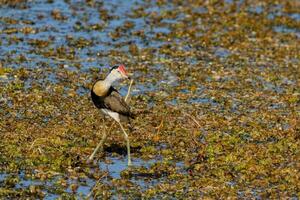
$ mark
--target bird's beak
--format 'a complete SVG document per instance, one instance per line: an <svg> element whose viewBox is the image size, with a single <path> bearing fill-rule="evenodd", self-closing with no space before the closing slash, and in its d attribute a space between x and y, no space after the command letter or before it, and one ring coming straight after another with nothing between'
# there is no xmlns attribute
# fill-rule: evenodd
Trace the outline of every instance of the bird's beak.
<svg viewBox="0 0 300 200"><path fill-rule="evenodd" d="M126 73L122 73L122 77L125 79L130 79L130 78L127 73L125 74Z"/></svg>
<svg viewBox="0 0 300 200"><path fill-rule="evenodd" d="M129 80L133 79L131 78L132 74L130 73L131 74L127 73L126 76L127 79Z"/></svg>

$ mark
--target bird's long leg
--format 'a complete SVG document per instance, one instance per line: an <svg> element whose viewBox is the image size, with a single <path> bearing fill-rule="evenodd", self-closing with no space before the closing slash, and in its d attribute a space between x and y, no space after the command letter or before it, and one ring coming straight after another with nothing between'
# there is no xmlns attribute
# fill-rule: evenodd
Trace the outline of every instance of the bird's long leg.
<svg viewBox="0 0 300 200"><path fill-rule="evenodd" d="M94 160L93 159L95 155L99 149L100 148L102 152L103 148L103 146L105 139L106 141L107 135L106 131L102 134L102 138L101 140L98 144L96 148L95 148L93 152L88 159L88 161Z"/></svg>
<svg viewBox="0 0 300 200"><path fill-rule="evenodd" d="M132 85L133 84L133 80L132 78L128 89L127 94L124 100L125 100L126 103L129 103L129 99L128 99L130 94Z"/></svg>
<svg viewBox="0 0 300 200"><path fill-rule="evenodd" d="M125 130L121 123L119 122L118 122L124 134L124 139L125 137L127 147L128 161L128 166L132 165L131 161L130 148L130 144L129 140L128 135Z"/></svg>
<svg viewBox="0 0 300 200"><path fill-rule="evenodd" d="M94 150L93 152L88 159L88 162L92 161L96 153L98 152L99 148L100 148L101 153L103 150L103 145L107 137L107 134L106 129L102 135L102 138L100 142L99 142L97 146ZM108 132L110 132L110 131L112 128L115 122L113 122L113 123L110 127Z"/></svg>

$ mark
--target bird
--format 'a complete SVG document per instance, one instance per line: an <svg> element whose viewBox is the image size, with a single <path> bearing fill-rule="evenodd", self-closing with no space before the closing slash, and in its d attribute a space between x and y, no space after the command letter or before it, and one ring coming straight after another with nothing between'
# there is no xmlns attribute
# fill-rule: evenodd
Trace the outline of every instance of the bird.
<svg viewBox="0 0 300 200"><path fill-rule="evenodd" d="M91 98L96 108L100 109L102 113L109 116L116 121L119 125L124 135L126 141L128 161L128 166L132 165L130 151L130 142L127 134L121 122L130 122L131 119L134 119L135 116L131 110L130 106L129 106L120 94L112 85L115 81L126 79L132 79L128 75L123 64L119 64L121 65L116 65L111 68L108 74L105 79L101 80L97 80L93 85L91 91ZM107 136L104 132L101 140L87 161L91 161L100 147L103 151L103 144Z"/></svg>

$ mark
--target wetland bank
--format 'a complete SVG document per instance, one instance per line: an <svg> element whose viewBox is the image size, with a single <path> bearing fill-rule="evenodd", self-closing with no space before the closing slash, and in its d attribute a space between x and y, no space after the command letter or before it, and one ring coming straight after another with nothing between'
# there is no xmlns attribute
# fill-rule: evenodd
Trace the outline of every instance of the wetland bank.
<svg viewBox="0 0 300 200"><path fill-rule="evenodd" d="M73 199L78 198L119 199L163 199L232 198L286 198L299 199L300 192L299 171L300 165L299 118L300 4L298 0L280 1L271 0L177 1L117 1L100 1L46 0L28 1L0 1L0 198L18 198ZM104 123L103 117L92 104L89 94L93 81L104 76L110 70L107 66L122 62L133 75L134 81L130 104L138 116L133 122L135 130L129 134L134 167L127 169L126 164L126 146L120 131L115 128L105 145L105 155L98 154L94 163L87 165L85 161L101 138L101 133L110 127L111 123ZM123 82L119 88L123 95L127 93L128 82Z"/></svg>

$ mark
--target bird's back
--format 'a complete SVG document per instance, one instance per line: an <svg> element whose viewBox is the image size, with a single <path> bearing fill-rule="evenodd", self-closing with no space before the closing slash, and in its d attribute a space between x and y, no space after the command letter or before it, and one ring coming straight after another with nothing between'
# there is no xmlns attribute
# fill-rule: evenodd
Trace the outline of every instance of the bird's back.
<svg viewBox="0 0 300 200"><path fill-rule="evenodd" d="M98 87L102 87L101 82L97 84L97 82L96 82L93 87L91 91L91 97L93 102L97 108L101 109L105 109L112 112L115 112L121 115L121 117L120 115L121 120L127 120L130 118L134 118L134 114L130 111L130 108L116 89L111 86L107 91L101 91L101 88L95 88L95 86Z"/></svg>

